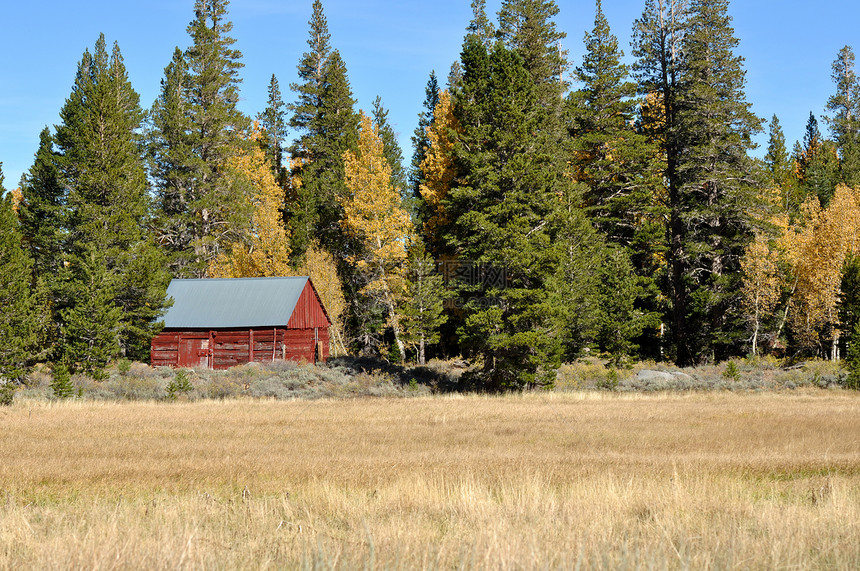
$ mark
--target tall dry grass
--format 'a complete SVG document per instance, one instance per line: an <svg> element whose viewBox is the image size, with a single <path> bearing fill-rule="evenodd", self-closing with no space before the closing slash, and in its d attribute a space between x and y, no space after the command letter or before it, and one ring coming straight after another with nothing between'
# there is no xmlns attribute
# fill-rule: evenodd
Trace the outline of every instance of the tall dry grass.
<svg viewBox="0 0 860 571"><path fill-rule="evenodd" d="M597 394L333 401L212 401L180 404L20 403L0 411L0 568L574 568L785 568L856 569L860 563L860 395L819 391L803 394L626 396Z"/></svg>

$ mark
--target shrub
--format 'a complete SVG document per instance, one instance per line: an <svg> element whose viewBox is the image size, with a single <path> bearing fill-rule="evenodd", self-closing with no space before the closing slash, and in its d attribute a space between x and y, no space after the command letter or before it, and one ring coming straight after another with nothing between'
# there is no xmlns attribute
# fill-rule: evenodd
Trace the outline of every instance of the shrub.
<svg viewBox="0 0 860 571"><path fill-rule="evenodd" d="M119 374L123 376L127 375L131 369L132 362L129 360L124 358L119 360L118 360L116 364Z"/></svg>
<svg viewBox="0 0 860 571"><path fill-rule="evenodd" d="M617 390L619 385L619 377L617 369L614 367L610 367L607 371L604 377L598 380L597 385L598 389L613 391Z"/></svg>
<svg viewBox="0 0 860 571"><path fill-rule="evenodd" d="M71 376L67 367L63 363L59 363L53 366L53 379L50 386L56 399L65 399L74 395L74 386L71 381Z"/></svg>
<svg viewBox="0 0 860 571"><path fill-rule="evenodd" d="M7 382L3 382L0 386L0 406L11 406L14 400L15 388L12 384Z"/></svg>
<svg viewBox="0 0 860 571"><path fill-rule="evenodd" d="M186 395L192 391L193 389L188 373L185 369L180 369L175 372L174 377L167 386L166 391L168 400L176 400L181 395Z"/></svg>
<svg viewBox="0 0 860 571"><path fill-rule="evenodd" d="M738 382L740 379L740 370L736 362L732 360L728 362L723 373L723 377L734 382Z"/></svg>
<svg viewBox="0 0 860 571"><path fill-rule="evenodd" d="M165 393L165 389L163 383L160 379L148 377L128 376L117 377L105 383L101 383L111 397L127 400L155 400L163 398Z"/></svg>

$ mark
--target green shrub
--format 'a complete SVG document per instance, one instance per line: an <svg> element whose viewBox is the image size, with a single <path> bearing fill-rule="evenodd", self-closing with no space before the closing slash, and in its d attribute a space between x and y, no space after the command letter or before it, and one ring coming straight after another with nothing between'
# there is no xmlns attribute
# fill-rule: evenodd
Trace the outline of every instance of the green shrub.
<svg viewBox="0 0 860 571"><path fill-rule="evenodd" d="M118 360L116 364L119 374L123 376L127 375L131 369L132 362L129 360L124 358L119 360Z"/></svg>
<svg viewBox="0 0 860 571"><path fill-rule="evenodd" d="M173 378L167 386L166 391L168 400L175 400L182 395L186 395L192 391L193 389L188 373L185 369L177 369Z"/></svg>
<svg viewBox="0 0 860 571"><path fill-rule="evenodd" d="M0 406L11 406L14 400L15 388L11 383L6 382L0 385Z"/></svg>
<svg viewBox="0 0 860 571"><path fill-rule="evenodd" d="M618 390L619 382L619 377L617 369L614 367L610 367L607 371L604 377L598 380L597 385L598 389L613 391Z"/></svg>
<svg viewBox="0 0 860 571"><path fill-rule="evenodd" d="M738 382L740 379L740 370L736 362L732 360L728 362L723 373L723 377L734 382Z"/></svg>
<svg viewBox="0 0 860 571"><path fill-rule="evenodd" d="M53 366L53 378L50 386L56 399L65 399L74 395L74 386L71 380L71 375L67 367L63 363L59 363Z"/></svg>

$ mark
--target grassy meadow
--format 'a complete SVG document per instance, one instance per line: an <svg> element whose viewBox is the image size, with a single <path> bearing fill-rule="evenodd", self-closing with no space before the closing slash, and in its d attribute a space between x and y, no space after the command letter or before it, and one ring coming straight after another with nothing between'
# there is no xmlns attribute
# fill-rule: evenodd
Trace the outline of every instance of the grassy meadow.
<svg viewBox="0 0 860 571"><path fill-rule="evenodd" d="M0 412L0 569L329 568L670 568L857 569L860 562L860 393L806 389L787 393L740 394L725 392L676 394L550 393L509 396L448 396L331 400L206 400L191 402L18 401Z"/></svg>

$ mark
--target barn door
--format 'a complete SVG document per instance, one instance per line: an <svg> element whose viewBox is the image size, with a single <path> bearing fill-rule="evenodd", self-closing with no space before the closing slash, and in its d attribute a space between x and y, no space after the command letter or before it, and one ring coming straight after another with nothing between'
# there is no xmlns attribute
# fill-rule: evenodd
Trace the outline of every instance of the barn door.
<svg viewBox="0 0 860 571"><path fill-rule="evenodd" d="M200 338L180 338L179 361L178 365L181 367L194 367L207 368L209 365L208 352L209 354L209 340Z"/></svg>

